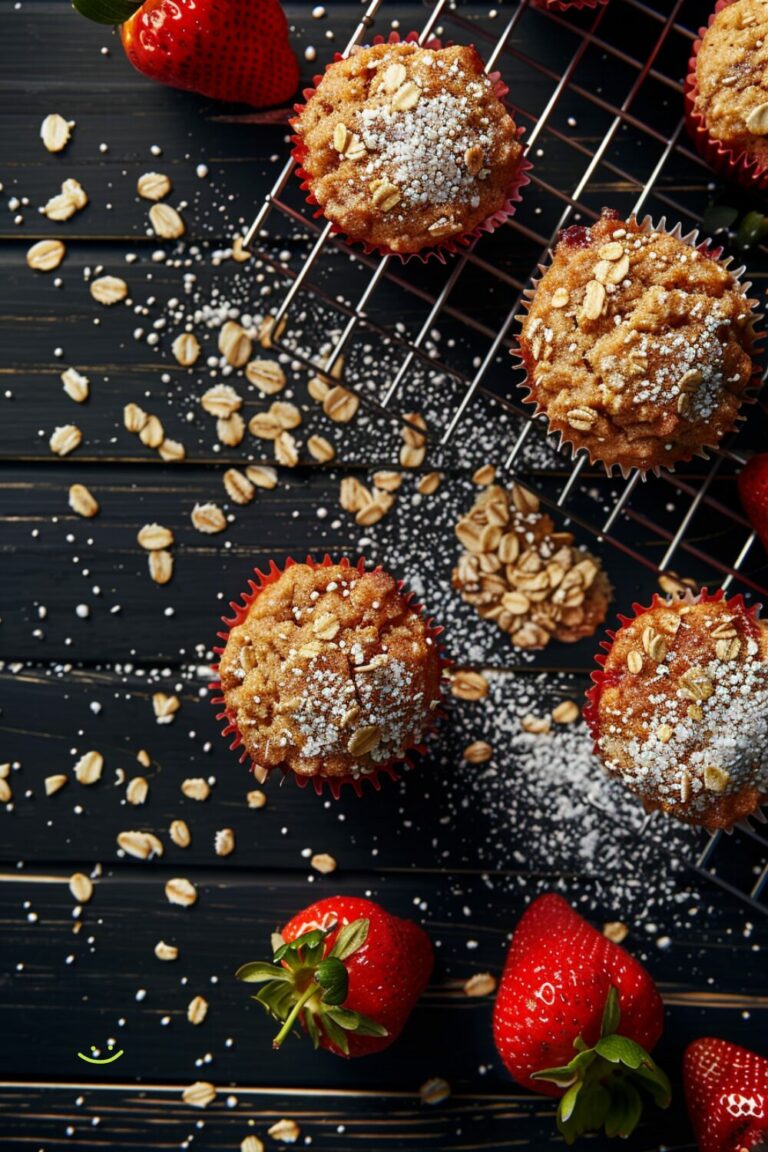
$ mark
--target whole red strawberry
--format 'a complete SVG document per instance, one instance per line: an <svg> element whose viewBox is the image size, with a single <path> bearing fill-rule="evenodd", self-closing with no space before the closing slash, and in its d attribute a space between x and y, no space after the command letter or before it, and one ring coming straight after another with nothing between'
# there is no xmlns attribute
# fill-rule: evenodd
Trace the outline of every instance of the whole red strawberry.
<svg viewBox="0 0 768 1152"><path fill-rule="evenodd" d="M290 44L285 16L278 0L143 0L72 0L82 14L101 23L120 24L120 34L127 57L138 70L150 78L174 87L194 91L210 98L262 107L287 101L298 87L299 69Z"/></svg>
<svg viewBox="0 0 768 1152"><path fill-rule="evenodd" d="M700 1152L748 1152L768 1148L768 1060L748 1050L724 1040L702 1037L690 1044L684 1055L683 1072L686 1103Z"/></svg>
<svg viewBox="0 0 768 1152"><path fill-rule="evenodd" d="M254 998L282 1025L272 1045L279 1047L295 1025L301 1024L317 1047L323 1047L341 1056L356 1057L380 1051L395 1042L431 975L434 959L430 941L418 924L397 918L372 901L352 897L336 896L315 903L295 916L280 932L283 942L275 951L272 964L256 962L243 965L235 974L239 979L264 985Z"/></svg>
<svg viewBox="0 0 768 1152"><path fill-rule="evenodd" d="M638 1122L643 1104L638 1090L643 1087L662 1108L670 1103L669 1081L649 1055L663 1030L663 1005L651 977L637 961L586 922L559 895L547 894L536 900L521 918L511 943L494 1008L494 1038L499 1053L510 1074L521 1084L539 1093L561 1097L557 1115L558 1128L568 1144L584 1132L604 1128L607 1135L629 1136Z"/></svg>
<svg viewBox="0 0 768 1152"><path fill-rule="evenodd" d="M743 508L764 549L768 552L768 453L759 453L750 458L738 476L739 494Z"/></svg>

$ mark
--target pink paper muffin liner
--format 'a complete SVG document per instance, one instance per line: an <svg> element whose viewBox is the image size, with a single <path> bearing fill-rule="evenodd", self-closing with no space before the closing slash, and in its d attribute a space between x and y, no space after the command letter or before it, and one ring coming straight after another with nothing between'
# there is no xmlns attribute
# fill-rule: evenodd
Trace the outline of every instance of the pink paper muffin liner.
<svg viewBox="0 0 768 1152"><path fill-rule="evenodd" d="M684 101L686 125L697 150L713 169L727 177L734 179L748 189L764 191L768 188L768 164L750 156L747 152L729 146L711 136L704 117L695 107L698 91L697 60L704 35L713 22L718 13L735 0L718 0L707 24L699 30L699 37L694 43L684 87Z"/></svg>
<svg viewBox="0 0 768 1152"><path fill-rule="evenodd" d="M464 250L485 233L493 233L515 215L516 204L522 200L521 189L531 181L528 175L533 166L524 154L517 168L516 177L503 206L470 231L459 236L448 239L414 253L399 253L380 245L372 245L366 241L349 237L341 227L330 221L332 233L343 237L347 243L361 245L366 255L395 256L404 264L413 258L425 263L434 257L444 263L448 255L454 255ZM301 181L301 189L307 193L306 202L315 209L314 217L327 219L311 191L311 179L302 166L308 150L300 136L292 135L292 155L297 164L296 174ZM403 37L393 31L386 37L379 35L372 38L371 46L385 43L413 43L418 41L420 34L414 31ZM316 93L316 88L324 77L320 74L313 78L314 87L303 89L304 102L293 105L297 116L288 122L293 127L309 101ZM497 71L488 75L494 86L494 93L502 102L510 91ZM444 46L442 40L432 37L422 47L438 50ZM341 54L336 53L326 69L344 58ZM525 128L517 126L518 139L523 136Z"/></svg>
<svg viewBox="0 0 768 1152"><path fill-rule="evenodd" d="M595 662L599 667L590 674L592 685L585 694L586 701L582 710L582 715L592 737L594 754L601 759L599 745L600 729L599 706L608 677L605 671L605 665L618 631L657 607L666 607L670 602L670 597L655 593L647 606L635 601L631 606L631 615L617 614L618 629L606 629L606 639L600 642L599 647L603 651L596 654ZM747 604L742 594L727 598L723 589L711 593L704 587L697 594L689 590L678 598L689 604L725 602L728 608L740 613L747 620L756 625L762 609L761 603ZM749 815L758 820L762 820L761 808ZM749 818L745 816L742 821L722 830L728 832Z"/></svg>
<svg viewBox="0 0 768 1152"><path fill-rule="evenodd" d="M367 783L377 792L381 787L381 775L395 781L399 777L395 767L401 763L410 768L414 765L410 755L386 761L364 776L301 776L287 768L280 768L284 776L292 776L299 787L304 788L311 782L317 794L321 796L326 785L334 799L338 799L344 786L349 786L359 798L362 794ZM229 605L232 614L221 618L226 630L217 633L217 637L222 643L212 649L217 656L221 657L231 630L246 618L253 603L264 589L278 580L282 574L298 562L289 557L282 568L272 560L266 573L257 568L253 569L255 578L248 581L248 590L241 594L239 601L231 601ZM216 719L225 722L221 734L229 743L230 749L238 753L240 764L249 759L239 731L235 714L227 708L222 686L218 676L219 662L211 667L216 678L208 685L212 692L211 703L218 709ZM397 585L407 604L424 618L428 633L435 643L441 673L451 665L439 640L444 628L425 616L423 606L415 602L415 593L405 590L405 582L401 580ZM308 555L304 561L310 568L329 567L337 563L343 568L354 568L361 576L366 570L365 558L360 558L354 566L345 556L337 562L327 553L319 563ZM431 714L427 736L431 735L445 714L441 706ZM273 768L265 770L251 761L250 770L259 773L257 778L261 784L274 772ZM406 751L425 754L427 749L424 741ZM441 698L444 703L444 695L441 676ZM382 570L379 564L373 571Z"/></svg>
<svg viewBox="0 0 768 1152"><path fill-rule="evenodd" d="M754 324L749 350L753 360L753 374L749 385L741 400L742 407L755 402L757 393L762 386L762 368L756 357L759 353L757 345L765 337L762 329L763 313L758 311L759 300L748 295L752 285L750 281L741 281L747 265L731 269L732 255L721 261L724 249L708 238L700 240L698 228L684 235L680 222L671 228L667 228L665 216L655 224L649 215L638 222L645 231L665 232L712 259L719 261L723 267L727 268L738 284L744 289L746 302L754 313ZM557 436L558 448L568 452L574 461L579 452L586 452L591 466L601 466L609 477L618 472L626 480L637 470L644 477L650 473L658 476L662 471L674 472L676 465L688 462L695 457L709 459L709 450L716 448L717 444L704 445L697 452L677 458L673 463L655 465L646 469L639 469L634 465L627 466L617 463L607 463L585 446L572 440L565 430L550 430L548 434ZM547 409L533 397L529 382L529 367L518 336L510 354L525 372L525 378L518 383L521 390L528 390L522 401L534 406L532 418L547 417ZM540 275L532 277L530 284L523 292L522 307L527 314L548 265L542 264L537 266ZM734 429L746 419L741 411L734 422ZM549 256L550 263L554 254L551 250ZM617 216L617 222L621 223L622 217ZM522 324L522 313L519 318Z"/></svg>

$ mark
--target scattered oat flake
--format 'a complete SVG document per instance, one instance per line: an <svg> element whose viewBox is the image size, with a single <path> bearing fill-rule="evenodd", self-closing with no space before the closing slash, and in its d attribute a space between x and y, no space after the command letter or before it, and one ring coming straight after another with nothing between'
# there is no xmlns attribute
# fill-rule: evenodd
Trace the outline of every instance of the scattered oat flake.
<svg viewBox="0 0 768 1152"><path fill-rule="evenodd" d="M206 779L202 778L187 778L181 784L181 790L184 795L189 798L198 801L204 801L210 796L211 789Z"/></svg>
<svg viewBox="0 0 768 1152"><path fill-rule="evenodd" d="M68 783L68 777L63 774L54 774L46 777L44 783L46 796L50 796L61 790Z"/></svg>
<svg viewBox="0 0 768 1152"><path fill-rule="evenodd" d="M82 441L82 433L76 425L69 424L55 428L49 440L49 446L52 452L61 457L68 455L79 447Z"/></svg>
<svg viewBox="0 0 768 1152"><path fill-rule="evenodd" d="M64 391L71 399L77 403L83 403L89 398L89 378L74 368L70 367L60 373Z"/></svg>
<svg viewBox="0 0 768 1152"><path fill-rule="evenodd" d="M627 925L621 921L605 922L602 931L604 936L616 944L620 944L625 940L629 933L629 929Z"/></svg>
<svg viewBox="0 0 768 1152"><path fill-rule="evenodd" d="M119 833L117 837L118 846L129 855L137 859L147 860L153 857L162 857L164 851L162 843L155 835L149 832L128 830Z"/></svg>
<svg viewBox="0 0 768 1152"><path fill-rule="evenodd" d="M299 1139L300 1133L299 1125L293 1119L281 1119L271 1126L268 1130L269 1136L278 1141L289 1144L293 1144Z"/></svg>
<svg viewBox="0 0 768 1152"><path fill-rule="evenodd" d="M103 276L92 281L90 285L90 294L96 302L109 307L121 302L128 296L128 285L122 278L111 276Z"/></svg>
<svg viewBox="0 0 768 1152"><path fill-rule="evenodd" d="M167 881L165 885L165 894L168 901L173 904L183 906L190 906L194 905L198 897L198 893L194 884L186 878L172 878Z"/></svg>
<svg viewBox="0 0 768 1152"><path fill-rule="evenodd" d="M234 831L230 828L224 828L216 831L214 840L215 852L217 856L224 857L229 855L235 850L235 838Z"/></svg>
<svg viewBox="0 0 768 1152"><path fill-rule="evenodd" d="M249 808L260 809L266 805L267 801L266 794L262 791L257 789L248 792L246 797L247 803Z"/></svg>
<svg viewBox="0 0 768 1152"><path fill-rule="evenodd" d="M79 758L74 767L75 776L79 783L86 785L90 785L96 783L100 778L102 773L104 762L103 756L98 751L89 751Z"/></svg>
<svg viewBox="0 0 768 1152"><path fill-rule="evenodd" d="M155 233L159 238L171 240L179 239L185 232L186 228L183 220L178 211L170 205L157 202L149 210L150 222Z"/></svg>
<svg viewBox="0 0 768 1152"><path fill-rule="evenodd" d="M174 542L174 537L171 530L161 525L155 523L144 525L139 531L137 535L137 540L140 546L146 550L165 549L171 546Z"/></svg>
<svg viewBox="0 0 768 1152"><path fill-rule="evenodd" d="M147 798L149 790L149 786L146 778L139 776L131 779L126 788L126 799L128 803L134 806L139 806L144 804Z"/></svg>
<svg viewBox="0 0 768 1152"><path fill-rule="evenodd" d="M240 1152L264 1152L264 1144L259 1138L252 1134L249 1134L243 1138L240 1144Z"/></svg>
<svg viewBox="0 0 768 1152"><path fill-rule="evenodd" d="M172 820L169 831L170 836L173 843L182 848L188 847L191 842L191 833L185 821L181 819Z"/></svg>
<svg viewBox="0 0 768 1152"><path fill-rule="evenodd" d="M187 1009L187 1020L194 1025L200 1025L204 1020L208 1011L208 1002L203 996L199 995L193 998L190 1002Z"/></svg>
<svg viewBox="0 0 768 1152"><path fill-rule="evenodd" d="M154 172L147 172L139 177L137 183L137 192L140 197L153 201L158 201L164 198L171 190L171 182L168 176Z"/></svg>
<svg viewBox="0 0 768 1152"><path fill-rule="evenodd" d="M100 509L98 501L84 484L72 484L69 489L68 498L69 507L78 515L85 518L91 518L97 515Z"/></svg>
<svg viewBox="0 0 768 1152"><path fill-rule="evenodd" d="M312 868L316 871L322 874L329 874L335 871L337 867L337 863L333 856L323 853L312 855L310 862Z"/></svg>
<svg viewBox="0 0 768 1152"><path fill-rule="evenodd" d="M215 1086L209 1082L197 1081L185 1088L182 1094L182 1098L185 1103L193 1107L200 1108L206 1108L209 1104L213 1102L217 1094Z"/></svg>
<svg viewBox="0 0 768 1152"><path fill-rule="evenodd" d="M158 723L163 724L171 723L180 707L180 701L177 695L167 695L162 692L155 692L152 697L152 703L154 712Z"/></svg>
<svg viewBox="0 0 768 1152"><path fill-rule="evenodd" d="M420 1097L423 1103L429 1105L436 1105L444 1101L450 1096L451 1091L449 1083L442 1078L436 1077L428 1080L422 1085L419 1091Z"/></svg>
<svg viewBox="0 0 768 1152"><path fill-rule="evenodd" d="M195 504L191 514L192 525L200 532L206 534L216 534L226 529L227 525L226 517L220 507L212 502Z"/></svg>
<svg viewBox="0 0 768 1152"><path fill-rule="evenodd" d="M82 872L76 872L70 877L69 884L70 892L77 902L81 904L86 903L91 899L93 892L93 884L90 878Z"/></svg>
<svg viewBox="0 0 768 1152"><path fill-rule="evenodd" d="M51 113L45 117L41 124L40 135L45 147L49 152L56 153L62 151L70 140L76 121L68 121L58 113Z"/></svg>
<svg viewBox="0 0 768 1152"><path fill-rule="evenodd" d="M41 240L28 249L26 257L27 264L30 269L43 272L49 272L54 270L60 265L66 254L66 248L63 242L56 240Z"/></svg>
<svg viewBox="0 0 768 1152"><path fill-rule="evenodd" d="M157 958L163 961L173 961L177 959L179 954L179 948L160 940L155 946L154 953Z"/></svg>
<svg viewBox="0 0 768 1152"><path fill-rule="evenodd" d="M480 997L492 995L496 988L497 984L496 978L492 974L487 973L477 973L465 981L463 988L466 995L470 997Z"/></svg>

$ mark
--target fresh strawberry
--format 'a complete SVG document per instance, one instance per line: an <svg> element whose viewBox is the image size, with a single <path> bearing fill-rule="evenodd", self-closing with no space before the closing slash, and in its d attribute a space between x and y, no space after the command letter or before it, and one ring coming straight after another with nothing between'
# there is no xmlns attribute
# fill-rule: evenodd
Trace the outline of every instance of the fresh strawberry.
<svg viewBox="0 0 768 1152"><path fill-rule="evenodd" d="M648 972L624 950L597 931L556 894L547 894L537 899L526 911L515 930L494 1007L494 1034L497 1049L509 1072L520 1084L543 1094L561 1097L557 1115L558 1128L568 1144L584 1132L605 1128L606 1135L628 1136L636 1126L643 1106L638 1089L643 1087L662 1108L670 1103L669 1081L649 1055L663 1031L662 1001Z"/></svg>
<svg viewBox="0 0 768 1152"><path fill-rule="evenodd" d="M738 476L738 487L742 506L764 549L768 552L768 453L759 453L750 458Z"/></svg>
<svg viewBox="0 0 768 1152"><path fill-rule="evenodd" d="M278 1049L296 1023L301 1024L317 1047L322 1047L342 1056L357 1057L381 1051L396 1041L431 974L434 960L431 943L422 929L413 922L396 918L374 902L354 897L335 896L317 902L295 916L280 933L283 942L276 950L271 964L256 962L243 965L235 975L241 980L265 984L254 998L282 1025L272 1045Z"/></svg>
<svg viewBox="0 0 768 1152"><path fill-rule="evenodd" d="M153 80L215 99L263 107L285 102L295 93L299 78L298 64L290 46L286 19L278 0L143 0L74 0L75 7L84 15L101 23L118 24L125 53L136 69Z"/></svg>
<svg viewBox="0 0 768 1152"><path fill-rule="evenodd" d="M701 1037L686 1049L683 1062L683 1073L686 1103L700 1152L751 1152L758 1149L768 1149L768 1059L724 1040Z"/></svg>

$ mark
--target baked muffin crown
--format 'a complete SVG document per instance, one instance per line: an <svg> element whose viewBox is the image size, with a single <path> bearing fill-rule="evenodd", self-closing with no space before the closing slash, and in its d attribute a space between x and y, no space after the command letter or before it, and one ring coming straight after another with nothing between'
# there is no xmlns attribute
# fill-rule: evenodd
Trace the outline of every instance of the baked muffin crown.
<svg viewBox="0 0 768 1152"><path fill-rule="evenodd" d="M412 253L468 233L504 207L520 171L522 150L516 125L501 103L474 47L424 48L411 42L374 44L330 65L293 123L306 185L325 216L351 239L398 253Z"/></svg>
<svg viewBox="0 0 768 1152"><path fill-rule="evenodd" d="M723 828L755 810L768 796L768 626L738 598L732 600L704 595L699 601L655 599L653 605L622 625L611 641L585 713L596 739L596 749L608 770L640 796L649 810L660 808L685 821Z"/></svg>
<svg viewBox="0 0 768 1152"><path fill-rule="evenodd" d="M303 777L358 779L370 775L420 744L433 724L440 699L441 662L433 629L391 576L380 569L364 573L352 566L294 564L261 590L240 622L230 629L218 668L225 709L256 769L267 773L277 767Z"/></svg>
<svg viewBox="0 0 768 1152"><path fill-rule="evenodd" d="M717 12L704 35L696 57L694 110L703 120L710 136L735 152L744 152L764 163L768 163L768 7L760 0L735 0Z"/></svg>
<svg viewBox="0 0 768 1152"><path fill-rule="evenodd" d="M753 376L752 354L757 319L746 291L732 272L704 249L690 245L677 235L606 212L591 228L568 228L559 240L550 263L532 293L521 326L518 349L526 369L528 395L563 440L609 467L652 469L671 465L716 444L734 425Z"/></svg>

